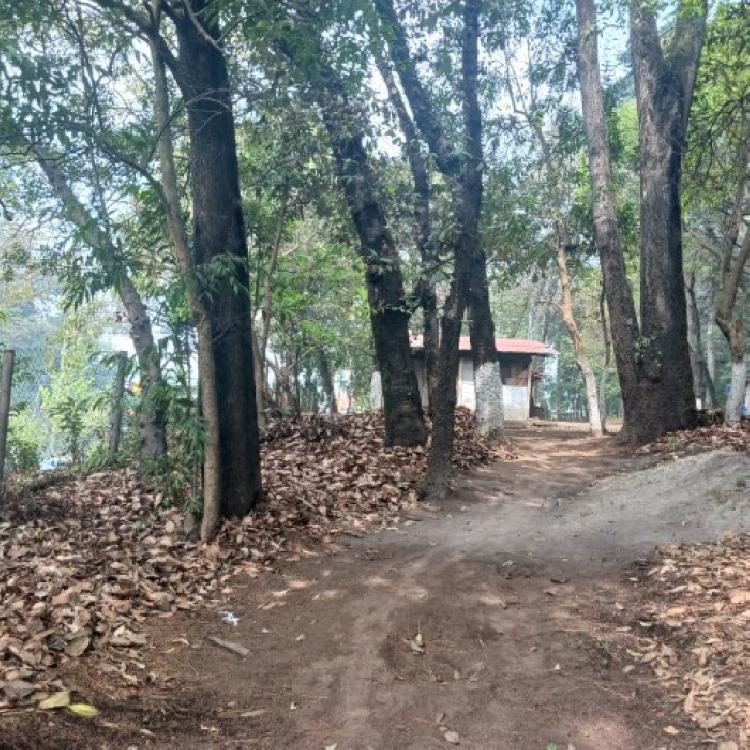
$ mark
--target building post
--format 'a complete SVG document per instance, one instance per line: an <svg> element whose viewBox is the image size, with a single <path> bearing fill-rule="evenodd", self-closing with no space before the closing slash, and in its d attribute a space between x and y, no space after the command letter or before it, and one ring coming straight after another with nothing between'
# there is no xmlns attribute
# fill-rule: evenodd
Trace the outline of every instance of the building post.
<svg viewBox="0 0 750 750"><path fill-rule="evenodd" d="M8 428L10 411L10 402L14 356L14 351L10 349L6 349L3 353L2 362L2 373L0 377L0 482L3 480L6 455Z"/></svg>
<svg viewBox="0 0 750 750"><path fill-rule="evenodd" d="M117 367L112 396L112 407L110 423L110 441L109 448L110 456L113 460L118 454L122 428L124 387L128 356L126 351L121 351L117 353Z"/></svg>

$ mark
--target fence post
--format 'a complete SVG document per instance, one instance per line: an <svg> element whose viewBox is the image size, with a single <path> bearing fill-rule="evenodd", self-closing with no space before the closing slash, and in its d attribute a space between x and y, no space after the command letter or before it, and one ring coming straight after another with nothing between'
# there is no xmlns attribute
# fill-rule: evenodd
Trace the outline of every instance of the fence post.
<svg viewBox="0 0 750 750"><path fill-rule="evenodd" d="M117 367L112 396L112 408L110 422L110 442L109 449L111 458L115 458L119 450L122 427L124 386L127 367L128 354L124 351L119 351L116 356L117 362Z"/></svg>
<svg viewBox="0 0 750 750"><path fill-rule="evenodd" d="M2 374L0 378L0 483L3 479L6 454L8 428L10 408L10 401L14 355L14 350L7 349L3 352L2 363Z"/></svg>

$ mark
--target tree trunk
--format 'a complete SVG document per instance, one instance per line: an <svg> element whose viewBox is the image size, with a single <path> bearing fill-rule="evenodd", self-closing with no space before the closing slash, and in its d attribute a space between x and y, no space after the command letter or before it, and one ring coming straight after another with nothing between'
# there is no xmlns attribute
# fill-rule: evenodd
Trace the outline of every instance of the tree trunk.
<svg viewBox="0 0 750 750"><path fill-rule="evenodd" d="M4 349L2 357L2 365L0 369L0 483L2 483L4 476L7 447L7 441L9 424L13 369L15 352L10 349Z"/></svg>
<svg viewBox="0 0 750 750"><path fill-rule="evenodd" d="M246 237L239 184L234 123L226 62L218 46L219 30L212 11L206 14L207 4L204 0L194 0L187 17L175 17L179 54L175 75L187 108L189 134L195 257L200 270L202 303L211 322L213 366L218 428L220 514L227 516L245 516L262 498L258 427L249 299L249 281ZM207 391L211 383L204 383Z"/></svg>
<svg viewBox="0 0 750 750"><path fill-rule="evenodd" d="M718 401L715 390L715 360L714 337L714 314L709 315L709 321L707 322L706 337L706 391L705 396L707 409L715 409Z"/></svg>
<svg viewBox="0 0 750 750"><path fill-rule="evenodd" d="M318 367L322 383L323 389L331 415L337 415L337 407L333 374L329 360L324 350L321 346L317 351L318 361Z"/></svg>
<svg viewBox="0 0 750 750"><path fill-rule="evenodd" d="M734 201L727 221L722 248L721 267L721 282L716 301L715 320L728 342L730 351L731 371L730 389L725 408L725 424L735 424L740 421L746 385L745 344L741 312L736 310L737 298L742 277L750 255L750 227L746 226L743 240L736 258L734 258L734 250L737 245L745 212L746 191L750 169L750 132L748 132L737 155L737 184Z"/></svg>
<svg viewBox="0 0 750 750"><path fill-rule="evenodd" d="M675 28L671 52L663 53L654 13L637 0L630 10L630 34L639 125L640 164L640 243L641 247L640 286L641 334L638 361L639 389L637 435L643 441L652 440L665 432L692 427L696 424L695 403L687 335L687 323L683 267L681 203L681 176L687 124L705 24L705 11L699 16L690 16L695 12L687 9Z"/></svg>
<svg viewBox="0 0 750 750"><path fill-rule="evenodd" d="M140 456L145 461L154 461L166 454L166 412L163 402L163 384L160 358L147 308L122 263L119 251L110 235L96 221L74 194L67 177L57 160L34 145L32 149L36 160L61 203L66 218L78 228L84 241L91 248L104 273L108 275L122 302L130 328L129 332L137 355L142 381L141 409L139 416L141 441Z"/></svg>
<svg viewBox="0 0 750 750"><path fill-rule="evenodd" d="M611 190L611 169L595 32L596 16L593 0L576 0L579 29L579 74L590 165L596 242L599 249L624 409L623 439L647 442L668 431L688 427L695 423L695 403L689 357L682 262L680 183L684 137L706 16L683 8L670 43L668 59L663 53L653 14L637 2L631 8L631 42L639 119L641 198L641 325L639 330L631 291L628 285Z"/></svg>
<svg viewBox="0 0 750 750"><path fill-rule="evenodd" d="M439 501L444 500L448 489L451 472L451 462L453 451L457 389L456 385L460 360L459 343L463 314L463 305L460 278L454 278L460 273L460 269L454 269L454 275L451 291L445 303L441 323L441 337L439 355L438 381L435 393L433 412L433 423L425 479L422 490L428 498Z"/></svg>
<svg viewBox="0 0 750 750"><path fill-rule="evenodd" d="M600 409L603 433L607 433L607 428L606 424L608 415L607 400L607 391L609 371L611 363L611 350L612 348L606 314L606 300L603 288L600 297L600 316L602 327L602 331L604 350L604 360L602 368L599 391L600 397Z"/></svg>
<svg viewBox="0 0 750 750"><path fill-rule="evenodd" d="M750 254L750 229L746 229L744 239L737 258L732 260L731 248L725 255L725 264L722 276L722 284L717 301L716 322L729 343L731 371L730 391L726 401L724 418L725 424L732 425L740 422L744 400L747 378L745 356L745 339L741 315L735 309L739 283Z"/></svg>
<svg viewBox="0 0 750 750"><path fill-rule="evenodd" d="M452 183L458 235L456 248L467 254L465 302L469 314L470 334L473 355L477 426L481 433L490 436L501 436L504 428L501 372L497 355L486 271L486 256L481 244L478 227L483 195L482 182L482 119L477 97L479 17L482 4L481 0L466 0L463 5L463 24L461 46L461 103L466 142L458 147L452 142L436 116L428 93L419 78L404 29L398 18L392 0L374 0L394 65L411 108L416 126L424 138L440 170Z"/></svg>
<svg viewBox="0 0 750 750"><path fill-rule="evenodd" d="M700 398L704 391L703 376L705 369L701 337L700 317L695 292L695 274L693 270L686 284L686 292L688 339L690 354L690 360L694 391L696 397Z"/></svg>
<svg viewBox="0 0 750 750"><path fill-rule="evenodd" d="M578 24L578 72L580 81L583 117L588 149L595 241L599 252L612 341L622 396L624 422L621 435L624 439L633 439L637 419L636 408L638 393L635 355L638 341L638 326L632 293L627 277L624 255L622 251L613 195L610 157L603 94L598 57L596 27L596 13L594 0L576 0Z"/></svg>
<svg viewBox="0 0 750 750"><path fill-rule="evenodd" d="M587 411L591 434L595 437L602 437L603 431L595 376L589 361L587 351L576 322L574 315L571 285L567 267L565 242L560 238L557 249L556 259L560 277L561 295L560 307L563 321L571 339L573 346L577 365L584 380L587 402Z"/></svg>
<svg viewBox="0 0 750 750"><path fill-rule="evenodd" d="M175 260L185 285L187 301L197 332L198 368L198 412L203 424L203 470L195 473L202 478L203 511L201 522L201 539L208 542L215 533L221 510L221 457L219 441L220 430L213 347L213 327L199 290L185 225L181 210L178 183L174 160L167 78L162 57L156 43L153 39L150 44L154 76L154 108L157 131L161 182L160 196L164 205ZM158 22L158 0L154 0L154 15Z"/></svg>
<svg viewBox="0 0 750 750"><path fill-rule="evenodd" d="M414 188L413 207L415 243L419 253L421 264L419 271L418 292L423 315L423 342L425 377L429 411L433 414L434 397L433 393L438 386L438 373L440 330L436 286L432 279L439 263L432 233L430 197L429 169L420 144L415 124L409 114L397 85L390 66L383 57L378 57L377 62L388 92L389 99L396 113L406 141L406 153L410 166Z"/></svg>
<svg viewBox="0 0 750 750"><path fill-rule="evenodd" d="M285 187L282 195L270 257L264 274L261 336L258 341L255 351L257 406L259 424L265 424L265 399L264 392L267 349L270 333L270 329L273 311L272 279L276 269L283 236L284 225L287 217L288 199L288 191Z"/></svg>
<svg viewBox="0 0 750 750"><path fill-rule="evenodd" d="M109 448L110 458L115 460L119 451L122 430L124 388L128 361L128 356L126 351L119 351L116 357L116 369L115 378L113 386L110 419Z"/></svg>
<svg viewBox="0 0 750 750"><path fill-rule="evenodd" d="M340 185L347 201L364 260L372 333L381 377L385 426L385 445L422 445L427 437L422 406L409 339L409 314L395 243L386 222L383 206L377 197L376 178L371 169L363 143L363 132L358 119L348 104L344 90L331 69L324 68L317 92L325 126L330 138Z"/></svg>

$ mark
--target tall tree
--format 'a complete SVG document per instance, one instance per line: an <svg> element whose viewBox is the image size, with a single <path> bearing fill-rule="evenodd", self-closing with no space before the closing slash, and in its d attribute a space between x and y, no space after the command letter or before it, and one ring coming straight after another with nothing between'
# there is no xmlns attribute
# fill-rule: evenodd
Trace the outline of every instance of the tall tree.
<svg viewBox="0 0 750 750"><path fill-rule="evenodd" d="M482 116L477 94L478 78L478 56L476 50L480 33L481 0L467 0L461 5L463 28L460 53L464 72L459 85L458 98L463 117L463 143L457 143L449 136L417 71L405 27L401 21L392 0L372 0L380 20L382 33L390 51L390 56L411 109L417 127L435 160L438 169L450 180L454 194L454 208L458 229L458 250L466 254L468 265L466 301L469 318L476 398L476 419L479 430L486 435L499 435L503 433L502 380L495 342L494 324L490 306L486 254L481 242L479 225L483 196L483 175Z"/></svg>
<svg viewBox="0 0 750 750"><path fill-rule="evenodd" d="M98 5L113 12L158 48L160 55L179 88L187 112L192 200L193 250L201 294L211 329L215 401L218 410L219 508L209 507L204 497L203 537L210 538L218 515L243 516L262 499L258 427L249 298L249 279L246 237L239 184L234 118L228 67L220 31L218 7L208 0L186 0L176 7L164 2L156 6L171 21L178 51L174 53L159 28L153 7L145 14L118 0L96 0ZM203 393L213 385L203 382Z"/></svg>
<svg viewBox="0 0 750 750"><path fill-rule="evenodd" d="M396 246L379 193L378 177L365 148L366 127L341 78L331 64L327 63L321 37L316 33L312 41L306 40L316 53L311 57L309 46L301 52L286 41L281 46L285 53L299 67L307 67L306 77L320 110L333 152L337 177L348 207L360 245L360 252L364 262L373 340L381 378L385 424L385 440L387 445L419 445L424 443L427 436L422 406L409 339L409 323L411 308L405 290Z"/></svg>
<svg viewBox="0 0 750 750"><path fill-rule="evenodd" d="M639 400L639 433L648 439L666 431L692 426L695 419L695 403L689 354L683 269L681 190L682 167L687 141L687 127L706 22L707 2L679 2L674 26L665 44L659 36L655 9L641 0L635 0L630 10L630 37L638 114L640 155L641 329L638 364L638 379L641 384Z"/></svg>
<svg viewBox="0 0 750 750"><path fill-rule="evenodd" d="M681 5L669 42L662 45L653 9L637 1L631 8L631 44L639 121L641 200L640 224L641 268L640 328L626 274L612 192L610 155L596 40L596 14L594 0L576 0L579 29L578 65L592 189L595 235L600 254L613 341L624 406L623 440L649 441L668 431L692 426L696 415L689 355L682 260L682 224L680 204L681 172L686 140L685 135L705 23L705 4L696 9Z"/></svg>

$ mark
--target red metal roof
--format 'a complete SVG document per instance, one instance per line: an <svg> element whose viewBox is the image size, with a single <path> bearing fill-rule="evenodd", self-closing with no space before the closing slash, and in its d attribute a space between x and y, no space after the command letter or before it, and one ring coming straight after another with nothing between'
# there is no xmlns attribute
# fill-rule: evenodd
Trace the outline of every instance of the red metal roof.
<svg viewBox="0 0 750 750"><path fill-rule="evenodd" d="M495 338L496 348L499 353L506 353L527 354L537 356L554 356L558 353L553 349L542 342L536 340L509 338ZM471 352L470 336L461 336L459 340L459 351L464 352ZM411 347L414 349L423 349L423 336L416 336L411 339Z"/></svg>

